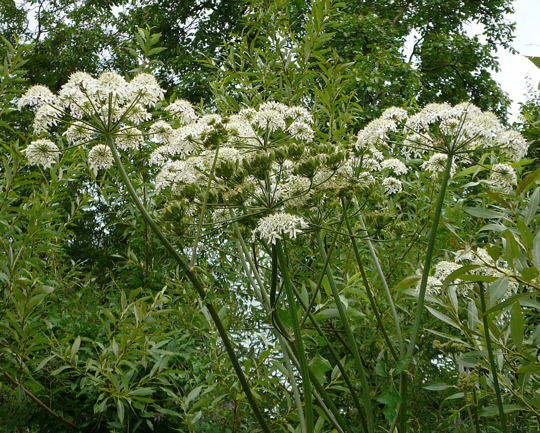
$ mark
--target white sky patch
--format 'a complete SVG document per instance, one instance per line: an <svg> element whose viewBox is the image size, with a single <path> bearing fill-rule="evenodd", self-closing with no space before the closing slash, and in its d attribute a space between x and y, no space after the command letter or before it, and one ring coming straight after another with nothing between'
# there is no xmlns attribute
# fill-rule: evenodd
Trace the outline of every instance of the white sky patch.
<svg viewBox="0 0 540 433"><path fill-rule="evenodd" d="M516 121L519 117L520 104L526 101L529 88L537 88L540 81L540 70L525 56L540 56L540 0L514 0L514 13L507 16L506 20L516 23L515 38L512 45L519 54L512 54L507 50L501 48L496 52L500 65L500 70L492 73L494 78L511 99L512 103L509 110L509 121ZM402 51L407 61L410 57L415 43L420 37L419 31L413 30L406 38ZM483 42L483 25L476 23L471 23L465 26L467 33L471 36L477 35ZM414 57L412 58L413 66L415 63Z"/></svg>
<svg viewBox="0 0 540 433"><path fill-rule="evenodd" d="M524 56L540 56L540 0L514 0L515 13L508 18L516 22L515 38L513 46L519 54L512 54L502 49L497 52L500 64L500 71L493 75L503 90L508 94L512 101L512 105L510 109L510 121L516 121L519 116L519 104L527 100L528 87L537 87L540 80L540 70Z"/></svg>

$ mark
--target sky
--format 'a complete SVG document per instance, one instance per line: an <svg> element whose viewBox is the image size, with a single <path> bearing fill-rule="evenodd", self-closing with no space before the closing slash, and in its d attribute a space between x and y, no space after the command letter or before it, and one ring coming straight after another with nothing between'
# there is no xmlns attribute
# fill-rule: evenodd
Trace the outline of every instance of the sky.
<svg viewBox="0 0 540 433"><path fill-rule="evenodd" d="M540 0L514 0L515 13L507 17L516 23L515 38L513 46L519 54L514 55L505 50L499 50L498 55L500 63L500 71L494 74L501 87L512 98L511 119L516 121L519 111L519 103L526 101L527 89L527 83L531 83L536 88L540 80L540 69L536 68L525 56L540 56Z"/></svg>

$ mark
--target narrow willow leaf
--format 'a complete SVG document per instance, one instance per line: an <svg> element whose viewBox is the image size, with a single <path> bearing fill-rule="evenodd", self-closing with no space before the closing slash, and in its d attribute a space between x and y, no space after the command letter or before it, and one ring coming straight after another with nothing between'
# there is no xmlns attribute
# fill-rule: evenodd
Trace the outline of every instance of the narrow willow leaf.
<svg viewBox="0 0 540 433"><path fill-rule="evenodd" d="M510 333L513 343L517 346L521 346L523 342L525 323L524 317L522 312L520 302L515 302L512 306L511 310L510 329Z"/></svg>
<svg viewBox="0 0 540 433"><path fill-rule="evenodd" d="M79 335L75 340L70 350L71 355L72 357L75 356L78 351L80 347L81 342L81 338Z"/></svg>
<svg viewBox="0 0 540 433"><path fill-rule="evenodd" d="M444 383L435 383L437 384L432 384L422 387L425 389L433 391L440 391L445 390L447 389L452 388L455 386Z"/></svg>
<svg viewBox="0 0 540 433"><path fill-rule="evenodd" d="M540 364L538 363L534 364L529 364L521 366L518 370L518 373L529 373L540 374Z"/></svg>
<svg viewBox="0 0 540 433"><path fill-rule="evenodd" d="M502 310L513 304L515 302L521 299L527 298L532 296L532 294L530 293L522 293L520 294L514 295L502 302L494 306L486 311L485 314L488 315Z"/></svg>
<svg viewBox="0 0 540 433"><path fill-rule="evenodd" d="M533 221L533 219L537 213L538 207L540 203L540 187L537 187L534 192L530 198L529 203L524 212L525 220L525 224L528 225Z"/></svg>
<svg viewBox="0 0 540 433"><path fill-rule="evenodd" d="M426 309L434 316L440 320L458 329L461 329L459 325L453 320L444 314L426 305Z"/></svg>
<svg viewBox="0 0 540 433"><path fill-rule="evenodd" d="M474 301L473 300L469 300L468 307L468 323L469 329L476 329L476 327L479 322L478 315L478 310Z"/></svg>
<svg viewBox="0 0 540 433"><path fill-rule="evenodd" d="M120 424L123 424L125 408L123 403L120 399L118 400L117 401L117 413Z"/></svg>
<svg viewBox="0 0 540 433"><path fill-rule="evenodd" d="M429 332L440 337L466 345L468 344L463 340L448 334L430 329L425 329Z"/></svg>
<svg viewBox="0 0 540 433"><path fill-rule="evenodd" d="M444 400L450 400L462 398L466 395L465 394L464 392L459 392L454 394L453 394L445 398Z"/></svg>
<svg viewBox="0 0 540 433"><path fill-rule="evenodd" d="M506 215L504 213L488 209L476 207L467 207L466 209L465 207L465 212L471 215L476 217L489 219L494 218L502 218Z"/></svg>
<svg viewBox="0 0 540 433"><path fill-rule="evenodd" d="M488 417L497 416L498 414L498 410L496 406L491 406L487 407L481 408L478 414L480 417ZM517 411L527 409L523 406L515 405L503 405L503 412L505 413L509 413Z"/></svg>
<svg viewBox="0 0 540 433"><path fill-rule="evenodd" d="M532 254L532 258L535 266L539 271L540 269L540 229L536 234L533 243Z"/></svg>

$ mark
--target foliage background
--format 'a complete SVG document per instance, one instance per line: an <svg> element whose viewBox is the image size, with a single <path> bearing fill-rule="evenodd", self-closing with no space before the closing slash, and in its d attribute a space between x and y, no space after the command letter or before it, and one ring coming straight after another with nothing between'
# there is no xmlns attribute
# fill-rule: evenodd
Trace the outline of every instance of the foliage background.
<svg viewBox="0 0 540 433"><path fill-rule="evenodd" d="M13 110L12 99L32 84L44 84L56 90L76 70L97 73L111 68L127 75L138 69L153 69L167 90L167 97L179 96L206 107L232 113L242 104L253 105L270 98L294 105L308 101L328 140L339 140L363 126L388 106L419 106L436 101L455 103L467 100L506 117L509 101L491 76L498 64L494 54L498 46L510 48L513 26L502 19L512 8L508 0L458 1L333 2L216 0L198 1L169 0L144 2L95 0L7 1L0 4L0 32L5 41L2 47L0 141L1 147L0 222L2 255L0 259L1 304L0 361L4 375L0 379L0 431L71 431L67 424L43 409L30 394L85 431L253 431L255 425L230 365L201 305L140 217L117 191L117 179L106 174L92 175L76 155L63 161L61 169L45 172L28 168L20 152L32 138L29 114ZM251 338L254 332L267 339L266 324L225 238L222 251L210 252L201 247L207 272L219 282L212 296L238 345L244 366L264 407L277 407L276 431L284 431L297 423L280 381L280 361ZM373 235L385 243L382 267L391 271L392 286L414 272L420 260L432 196L420 192L403 198L393 210L367 215ZM456 366L432 361L442 356L431 335L422 335L414 393L412 431L466 432L471 428L460 401L433 399L433 391L422 388L428 383L457 383ZM381 367L375 375L380 412L395 406L394 395L386 385L386 372L377 358L382 340L371 329L374 317L354 278L352 252L340 248L344 291L355 295L351 309L358 309L356 331L366 360ZM459 243L459 237L489 238L476 232L484 223L463 213L464 207L493 205L494 198L478 194L472 203L464 202L448 209L439 247ZM340 406L352 408L322 342L312 362ZM532 89L520 127L532 143L529 157L538 156L539 93ZM314 264L308 260L310 247L291 259L296 265L295 277L310 285ZM136 158L132 163L136 183L143 189L152 176ZM172 234L182 232L172 208L159 215ZM530 431L534 423L515 414L510 416L514 432ZM484 25L484 40L466 35L463 28L469 21ZM418 36L410 59L402 56L405 39L413 30ZM330 316L322 322L336 340L340 335L339 323ZM524 207L525 195L516 197L516 203L494 203L514 209ZM427 326L448 333L447 326L431 318ZM492 418L484 418L485 432L498 430ZM398 299L405 311L412 302L405 295ZM530 333L537 317L526 317ZM403 240L410 236L416 240L412 248Z"/></svg>

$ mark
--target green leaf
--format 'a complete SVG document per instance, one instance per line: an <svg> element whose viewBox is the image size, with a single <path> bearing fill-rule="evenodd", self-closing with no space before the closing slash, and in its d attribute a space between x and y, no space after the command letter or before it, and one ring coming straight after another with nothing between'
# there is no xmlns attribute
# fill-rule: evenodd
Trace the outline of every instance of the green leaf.
<svg viewBox="0 0 540 433"><path fill-rule="evenodd" d="M485 313L487 315L500 311L511 305L515 302L523 298L527 298L532 296L532 294L530 293L523 293L515 295L514 295L502 302L487 310Z"/></svg>
<svg viewBox="0 0 540 433"><path fill-rule="evenodd" d="M489 285L487 291L488 297L488 301L487 303L489 308L495 304L501 298L505 295L508 289L509 283L506 278L501 278Z"/></svg>
<svg viewBox="0 0 540 433"><path fill-rule="evenodd" d="M81 341L81 337L79 336L78 335L70 349L71 356L74 357L78 351L80 347Z"/></svg>
<svg viewBox="0 0 540 433"><path fill-rule="evenodd" d="M525 56L538 68L540 68L540 57L529 56Z"/></svg>
<svg viewBox="0 0 540 433"><path fill-rule="evenodd" d="M332 370L332 367L329 361L324 358L318 354L310 361L310 367L313 373L320 383L323 384L327 381L326 377L326 373Z"/></svg>
<svg viewBox="0 0 540 433"><path fill-rule="evenodd" d="M434 383L436 384L431 384L423 387L424 389L432 391L440 391L455 387L453 385L449 385L445 383Z"/></svg>
<svg viewBox="0 0 540 433"><path fill-rule="evenodd" d="M48 296L48 294L46 293L43 293L35 295L33 297L32 296L28 302L28 306L30 310L31 309L38 305L44 298Z"/></svg>
<svg viewBox="0 0 540 433"><path fill-rule="evenodd" d="M511 311L510 328L510 332L512 340L516 346L521 346L523 342L524 333L525 325L524 317L519 302L515 302L512 306Z"/></svg>
<svg viewBox="0 0 540 433"><path fill-rule="evenodd" d="M465 397L465 393L463 392L459 392L454 394L453 394L445 398L444 400L450 400L457 399Z"/></svg>
<svg viewBox="0 0 540 433"><path fill-rule="evenodd" d="M499 414L498 409L496 406L488 406L490 407L485 407L481 409L478 413L480 417L489 417L496 416ZM510 413L512 412L527 409L523 406L515 405L503 405L503 412L506 413Z"/></svg>
<svg viewBox="0 0 540 433"><path fill-rule="evenodd" d="M117 413L120 424L123 424L125 407L124 406L123 402L119 399L117 401Z"/></svg>
<svg viewBox="0 0 540 433"><path fill-rule="evenodd" d="M189 406L190 402L198 396L202 390L203 386L202 385L195 388L191 391L188 394L184 400L186 406Z"/></svg>
<svg viewBox="0 0 540 433"><path fill-rule="evenodd" d="M530 373L539 374L540 372L540 364L538 363L534 364L529 364L519 367L518 372L519 373L525 374L526 373Z"/></svg>
<svg viewBox="0 0 540 433"><path fill-rule="evenodd" d="M147 387L143 388L139 388L134 390L129 393L130 396L142 396L151 395L154 391L154 389L152 388Z"/></svg>
<svg viewBox="0 0 540 433"><path fill-rule="evenodd" d="M398 393L393 387L389 387L379 396L377 397L377 401L385 405L383 412L385 416L389 421L393 419L398 405L400 403L401 399Z"/></svg>
<svg viewBox="0 0 540 433"><path fill-rule="evenodd" d="M534 264L537 269L540 270L540 229L536 234L533 242L533 246L531 254L533 259Z"/></svg>
<svg viewBox="0 0 540 433"><path fill-rule="evenodd" d="M49 361L56 357L56 355L54 354L50 356L41 361L37 367L36 366L36 371L38 371L42 369Z"/></svg>
<svg viewBox="0 0 540 433"><path fill-rule="evenodd" d="M540 187L538 187L531 196L527 207L524 212L525 220L525 224L528 225L533 221L533 219L537 213L538 208L540 201Z"/></svg>
<svg viewBox="0 0 540 433"><path fill-rule="evenodd" d="M528 174L518 185L515 191L516 196L518 196L523 192L527 190L529 186L533 185L534 182L539 178L540 178L540 167L533 172Z"/></svg>
<svg viewBox="0 0 540 433"><path fill-rule="evenodd" d="M434 316L440 320L456 328L461 330L460 326L453 320L444 314L426 305L426 309Z"/></svg>
<svg viewBox="0 0 540 433"><path fill-rule="evenodd" d="M465 207L465 212L473 216L481 218L503 218L506 214L488 209L476 207L467 207L466 209Z"/></svg>

